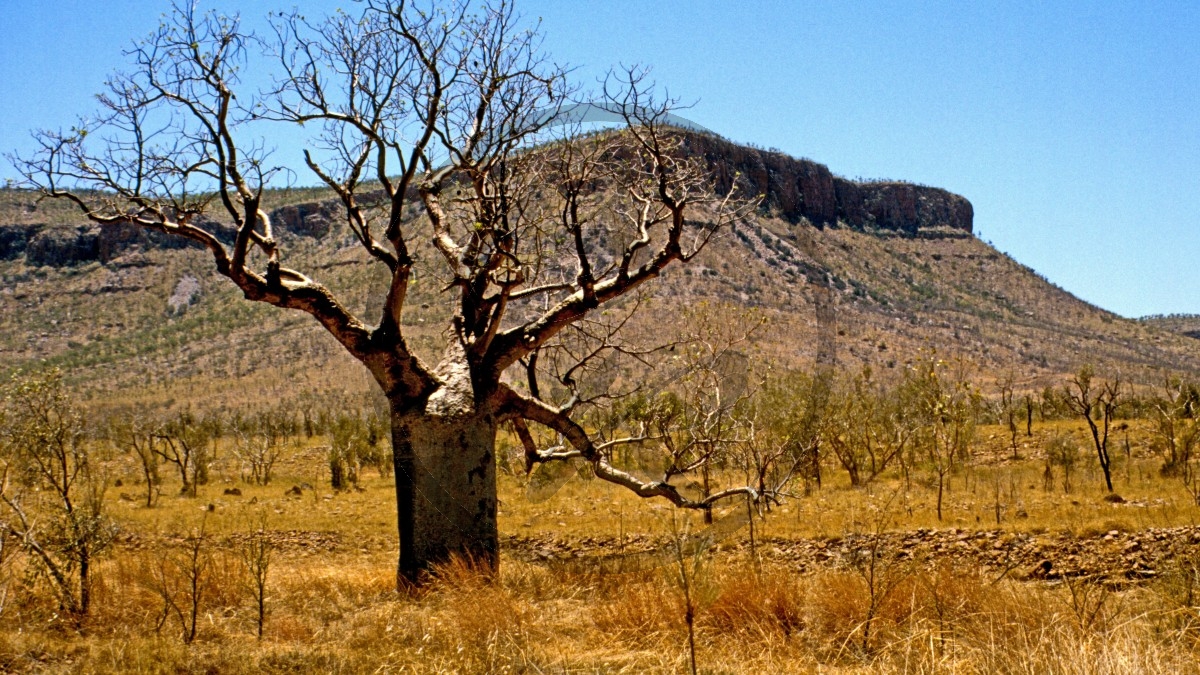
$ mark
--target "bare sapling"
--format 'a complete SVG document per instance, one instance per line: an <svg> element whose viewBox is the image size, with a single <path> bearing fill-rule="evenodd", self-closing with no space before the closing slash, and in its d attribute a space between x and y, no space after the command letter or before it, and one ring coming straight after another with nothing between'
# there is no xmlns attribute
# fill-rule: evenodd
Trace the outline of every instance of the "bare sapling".
<svg viewBox="0 0 1200 675"><path fill-rule="evenodd" d="M9 598L9 591L13 575L12 569L16 558L18 543L7 530L0 530L0 617L3 617ZM0 496L8 491L9 467L8 463L0 462Z"/></svg>
<svg viewBox="0 0 1200 675"><path fill-rule="evenodd" d="M691 674L696 675L698 671L696 648L696 618L703 591L701 587L701 576L703 572L703 548L692 546L690 534L690 522L686 519L680 519L672 513L671 530L673 547L671 552L674 559L674 577L682 596L682 607L687 634L687 645L688 661Z"/></svg>
<svg viewBox="0 0 1200 675"><path fill-rule="evenodd" d="M1119 375L1098 385L1094 381L1094 369L1090 366L1083 366L1070 380L1064 391L1068 403L1072 411L1084 419L1090 431L1099 464L1103 474L1107 490L1113 493L1112 470L1112 460L1109 450L1109 443L1111 427L1122 398L1121 380Z"/></svg>
<svg viewBox="0 0 1200 675"><path fill-rule="evenodd" d="M145 507L153 508L161 493L161 479L159 471L159 454L154 446L158 440L153 429L140 420L132 416L126 419L116 420L112 423L111 434L113 442L120 448L125 450L135 457L142 475L142 480L145 487Z"/></svg>
<svg viewBox="0 0 1200 675"><path fill-rule="evenodd" d="M1058 468L1061 475L1061 483L1064 494L1070 494L1073 484L1072 478L1079 459L1079 446L1075 439L1068 433L1061 433L1051 437L1048 441L1045 448L1046 456L1046 476L1053 481L1053 468Z"/></svg>
<svg viewBox="0 0 1200 675"><path fill-rule="evenodd" d="M896 589L911 573L911 569L898 558L897 553L889 543L886 533L894 517L892 508L900 491L893 492L876 513L870 524L870 531L862 535L861 543L850 555L850 565L863 583L866 599L863 618L859 625L860 631L858 646L863 656L872 654L875 628L880 611Z"/></svg>
<svg viewBox="0 0 1200 675"><path fill-rule="evenodd" d="M179 543L162 549L146 575L148 588L160 597L162 605L155 630L161 630L172 616L177 620L182 641L189 645L196 640L201 610L210 588L212 567L214 561L210 538L206 528L207 516L203 516L199 525L191 529Z"/></svg>
<svg viewBox="0 0 1200 675"><path fill-rule="evenodd" d="M263 511L242 539L238 552L246 570L246 585L255 604L257 636L260 641L263 637L266 615L268 580L275 550L275 544L267 527L267 513Z"/></svg>

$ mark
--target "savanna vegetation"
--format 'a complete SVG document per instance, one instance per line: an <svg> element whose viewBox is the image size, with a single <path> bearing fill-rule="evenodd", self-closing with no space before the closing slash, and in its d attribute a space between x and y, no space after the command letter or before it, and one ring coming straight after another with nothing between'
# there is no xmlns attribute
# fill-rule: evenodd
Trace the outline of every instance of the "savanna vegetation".
<svg viewBox="0 0 1200 675"><path fill-rule="evenodd" d="M360 14L313 22L294 12L274 15L272 36L249 36L235 19L179 4L99 101L106 114L65 132L40 132L41 152L20 161L25 181L0 204L49 229L76 227L60 205L118 235L111 258L52 270L39 256L0 260L0 373L0 670L71 672L806 672L811 671L1188 672L1197 670L1200 484L1195 350L1189 339L1125 321L1076 300L960 230L900 234L780 221L728 176L721 191L641 69L616 70L594 97L622 128L584 135L555 117L584 98L506 2L448 6L369 0ZM250 132L264 122L316 129L305 163L322 188L278 188L282 173ZM275 69L274 88L255 92L241 78L261 49ZM188 240L169 250L129 232Z"/></svg>
<svg viewBox="0 0 1200 675"><path fill-rule="evenodd" d="M613 449L612 464L632 472L660 470L654 463L707 461L708 471L679 488L702 495L730 483L773 482L773 501L755 504L743 498L717 503L714 522L591 479L586 463L542 464L528 474L515 429L501 435L499 463L503 562L496 576L462 558L434 569L425 586L395 590L392 488L382 404L368 400L338 406L268 409L240 415L189 412L148 420L126 411L97 417L78 409L55 372L17 376L5 387L0 658L7 670L108 671L392 670L422 672L673 671L686 670L805 672L823 667L878 671L1192 672L1200 569L1193 383L1168 377L1158 389L1120 387L1110 427L1110 493L1089 424L1071 406L1081 376L1107 386L1113 381L1085 369L1055 388L1009 395L970 380L967 365L929 353L897 377L822 372L755 375L700 336L676 348L692 365L662 393L627 399L621 413L658 429L659 439ZM1005 406L1028 397L1014 437Z"/></svg>

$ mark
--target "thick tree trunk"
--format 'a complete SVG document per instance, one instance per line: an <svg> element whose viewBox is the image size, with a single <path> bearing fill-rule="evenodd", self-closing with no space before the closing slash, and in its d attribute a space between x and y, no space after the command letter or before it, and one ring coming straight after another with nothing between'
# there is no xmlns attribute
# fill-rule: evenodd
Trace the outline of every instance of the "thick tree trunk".
<svg viewBox="0 0 1200 675"><path fill-rule="evenodd" d="M393 404L392 429L400 546L398 581L412 583L419 582L423 574L432 566L456 556L463 556L494 572L498 567L497 499L494 448L497 423L491 415L475 413L445 416L400 409Z"/></svg>

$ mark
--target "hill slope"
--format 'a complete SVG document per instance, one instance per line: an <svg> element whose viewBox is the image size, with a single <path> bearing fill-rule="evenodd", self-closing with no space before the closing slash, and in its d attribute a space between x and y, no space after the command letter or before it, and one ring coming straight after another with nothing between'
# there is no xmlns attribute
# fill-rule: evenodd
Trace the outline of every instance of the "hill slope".
<svg viewBox="0 0 1200 675"><path fill-rule="evenodd" d="M989 376L1011 376L1029 388L1061 383L1063 375L1087 361L1145 383L1157 382L1163 369L1200 374L1200 341L1145 322L1124 319L1081 301L971 235L971 205L963 198L942 190L896 182L857 183L836 177L824 166L707 137L693 137L689 147L706 158L721 182L740 177L751 190L764 194L764 208L755 222L724 234L691 265L675 267L655 284L658 320L682 305L700 302L759 311L771 320L755 340L756 356L784 367L810 367L819 357L849 367L897 368L923 348L965 357ZM368 376L309 317L242 300L227 281L213 273L205 253L134 230L90 228L61 204L37 203L28 192L0 191L0 370L46 363L66 367L80 388L101 400L148 404L241 405L251 400L291 400L316 394L358 397L372 390ZM274 219L285 226L287 259L336 290L357 313L376 305L387 282L338 222L338 208L319 190L273 193ZM443 325L435 273L418 271L406 318L418 352L431 350Z"/></svg>

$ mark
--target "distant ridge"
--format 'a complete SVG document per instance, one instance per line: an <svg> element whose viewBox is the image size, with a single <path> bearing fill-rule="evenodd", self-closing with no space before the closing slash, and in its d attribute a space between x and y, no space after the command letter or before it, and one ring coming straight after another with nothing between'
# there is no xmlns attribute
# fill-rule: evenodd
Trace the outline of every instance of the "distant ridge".
<svg viewBox="0 0 1200 675"><path fill-rule="evenodd" d="M729 229L690 264L670 267L653 286L654 303L661 307L708 307L733 322L745 311L769 320L747 349L752 363L784 370L833 362L846 372L898 373L914 358L933 349L944 358L962 357L985 383L1008 377L1030 391L1063 384L1065 375L1086 363L1140 385L1155 386L1166 371L1200 375L1200 315L1125 319L1079 299L972 235L971 202L946 190L896 181L858 182L835 176L825 165L772 151L739 146L714 135L682 130L686 149L709 164L721 185L764 196L759 216ZM243 300L232 284L212 273L210 256L177 239L131 227L100 228L86 223L66 205L23 190L0 189L0 374L19 368L59 365L96 401L137 399L153 405L223 405L230 391L356 396L373 390L359 366L309 318ZM285 241L285 254L297 269L310 270L358 313L376 305L388 286L385 270L371 263L346 227L340 203L325 189L268 190L264 204ZM433 359L447 321L441 283L430 265L419 266L404 316L414 352ZM662 331L661 313L649 312L629 326L632 338ZM420 220L412 222L417 260L436 259ZM231 238L230 226L209 222L218 237Z"/></svg>
<svg viewBox="0 0 1200 675"><path fill-rule="evenodd" d="M1142 317L1137 321L1145 325L1152 326L1158 329L1195 339L1200 340L1200 314L1173 314L1163 315L1159 314Z"/></svg>
<svg viewBox="0 0 1200 675"><path fill-rule="evenodd" d="M690 152L705 158L717 177L718 187L727 189L736 177L748 193L764 195L764 205L785 220L794 223L803 219L820 228L839 222L857 229L875 228L913 234L921 230L942 227L972 233L973 207L966 198L943 189L896 181L856 182L834 175L827 166L807 159L798 159L777 151L768 151L740 145L710 134L687 133L685 143Z"/></svg>
<svg viewBox="0 0 1200 675"><path fill-rule="evenodd" d="M834 175L827 166L810 160L794 158L782 153L739 145L710 133L682 129L686 151L707 161L721 190L728 190L736 179L743 194L762 195L764 210L790 223L805 221L820 229L838 223L860 230L878 229L913 235L927 229L946 228L971 234L974 208L966 198L946 190L898 181L856 182ZM132 248L178 248L189 243L131 226L100 228L71 213L67 225L52 226L26 220L8 220L0 211L0 261L24 256L30 265L59 267L96 261L109 262ZM278 206L270 216L294 233L320 239L340 216L340 201L329 199ZM218 234L232 240L232 229L217 225Z"/></svg>

